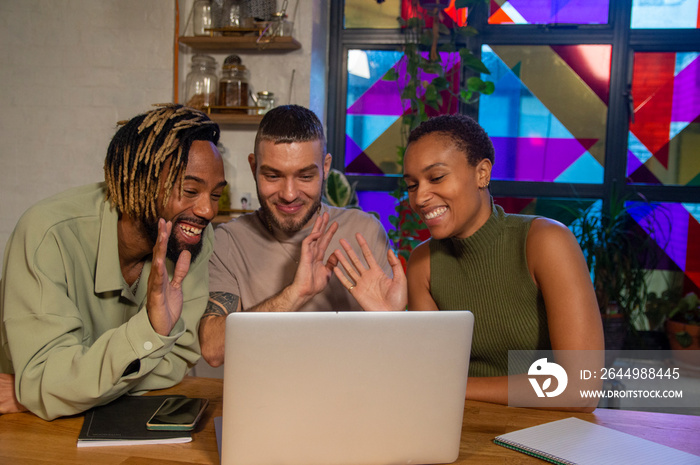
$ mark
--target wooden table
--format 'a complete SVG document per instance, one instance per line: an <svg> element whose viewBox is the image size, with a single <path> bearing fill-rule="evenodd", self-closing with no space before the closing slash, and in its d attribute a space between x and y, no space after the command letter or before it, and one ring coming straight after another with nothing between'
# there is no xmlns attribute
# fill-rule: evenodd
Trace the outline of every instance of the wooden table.
<svg viewBox="0 0 700 465"><path fill-rule="evenodd" d="M192 397L206 397L211 401L198 428L193 435L193 442L185 444L151 445L80 448L76 447L77 437L83 421L82 415L46 422L29 413L11 414L0 416L0 463L9 465L36 464L82 464L171 465L188 463L219 464L213 418L222 414L222 379L187 377L178 386L152 394L182 394ZM465 411L460 454L457 464L541 464L545 462L494 444L493 438L504 433L573 416L689 452L700 456L700 417L695 416L599 409L592 414L583 414L515 408L467 400Z"/></svg>

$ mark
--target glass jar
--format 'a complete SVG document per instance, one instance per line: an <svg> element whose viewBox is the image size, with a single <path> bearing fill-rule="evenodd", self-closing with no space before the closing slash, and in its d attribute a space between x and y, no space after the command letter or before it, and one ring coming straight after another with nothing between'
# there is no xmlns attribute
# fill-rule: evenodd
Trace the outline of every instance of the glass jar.
<svg viewBox="0 0 700 465"><path fill-rule="evenodd" d="M257 92L257 106L263 108L258 108L257 113L260 114L264 114L266 113L275 106L275 102L274 93L266 91Z"/></svg>
<svg viewBox="0 0 700 465"><path fill-rule="evenodd" d="M247 108L234 108L237 107L248 107L248 89L249 73L245 66L241 63L241 59L236 55L231 55L226 58L222 67L222 76L219 82L219 96L218 100L219 106L232 107L236 110L231 112L240 113L247 113Z"/></svg>
<svg viewBox="0 0 700 465"><path fill-rule="evenodd" d="M185 105L200 110L204 110L216 104L216 99L218 84L218 78L216 74L216 60L212 57L207 55L195 54L191 60L191 70L186 77L185 86Z"/></svg>
<svg viewBox="0 0 700 465"><path fill-rule="evenodd" d="M196 36L205 36L210 35L210 31L206 29L212 28L212 19L211 0L195 0L192 8L193 10L193 34Z"/></svg>
<svg viewBox="0 0 700 465"><path fill-rule="evenodd" d="M287 14L279 13L275 13L273 16L272 21L270 21L266 35L284 37L291 37L293 30L293 22L287 20Z"/></svg>

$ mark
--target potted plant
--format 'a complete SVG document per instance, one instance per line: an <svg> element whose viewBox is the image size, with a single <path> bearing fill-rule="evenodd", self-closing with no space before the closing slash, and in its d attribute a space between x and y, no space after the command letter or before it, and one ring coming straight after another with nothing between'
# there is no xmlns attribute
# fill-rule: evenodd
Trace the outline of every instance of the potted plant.
<svg viewBox="0 0 700 465"><path fill-rule="evenodd" d="M325 183L323 195L323 201L328 204L336 207L359 208L359 204L356 191L356 186L357 182L350 184L345 174L339 170L332 168L329 172Z"/></svg>
<svg viewBox="0 0 700 465"><path fill-rule="evenodd" d="M613 192L605 207L601 209L596 202L578 211L572 228L586 259L592 278L605 332L606 349L621 349L628 332L635 331L635 321L644 317L648 292L648 279L658 260L655 232L659 230L658 225L659 218L653 210L653 206L639 195L622 197ZM637 221L642 221L645 226L644 231Z"/></svg>
<svg viewBox="0 0 700 465"><path fill-rule="evenodd" d="M691 292L679 299L676 304L669 312L666 322L666 332L669 339L669 343L674 359L679 362L696 367L700 367L700 300L695 292Z"/></svg>

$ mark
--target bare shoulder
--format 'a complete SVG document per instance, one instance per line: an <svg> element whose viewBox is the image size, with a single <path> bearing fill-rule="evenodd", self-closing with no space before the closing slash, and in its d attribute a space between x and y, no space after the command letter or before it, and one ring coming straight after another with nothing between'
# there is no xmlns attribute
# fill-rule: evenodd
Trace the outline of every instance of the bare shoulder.
<svg viewBox="0 0 700 465"><path fill-rule="evenodd" d="M542 284L541 280L553 273L561 277L571 271L575 270L585 272L587 267L580 247L573 233L563 223L547 218L535 218L532 223L527 237L526 248L528 267L538 285Z"/></svg>
<svg viewBox="0 0 700 465"><path fill-rule="evenodd" d="M555 250L559 247L572 247L579 249L578 243L574 235L568 227L561 223L555 220L543 217L538 217L533 220L527 237L527 243L528 253L542 249L542 252Z"/></svg>
<svg viewBox="0 0 700 465"><path fill-rule="evenodd" d="M430 238L416 246L411 252L407 266L407 271L409 274L413 270L419 270L423 271L424 268L427 268L428 277L430 272L430 245L429 247Z"/></svg>

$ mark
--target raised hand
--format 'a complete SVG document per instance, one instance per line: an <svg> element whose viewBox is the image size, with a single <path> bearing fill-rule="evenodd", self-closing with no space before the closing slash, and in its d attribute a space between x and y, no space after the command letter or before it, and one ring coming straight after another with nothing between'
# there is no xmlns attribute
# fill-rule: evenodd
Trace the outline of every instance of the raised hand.
<svg viewBox="0 0 700 465"><path fill-rule="evenodd" d="M392 268L393 278L389 278L377 263L364 237L358 233L356 238L368 267L367 269L357 256L348 242L342 238L340 242L347 255L347 259L339 249L334 252L335 256L347 275L347 277L339 267L334 268L334 273L362 307L365 311L392 311L405 310L407 303L407 280L400 261L392 250L388 251L388 261Z"/></svg>
<svg viewBox="0 0 700 465"><path fill-rule="evenodd" d="M324 255L331 240L338 228L338 224L334 221L328 228L329 216L327 212L317 218L310 234L302 241L301 254L293 284L297 289L303 300L308 300L323 290L329 282L337 262L333 254L324 264Z"/></svg>
<svg viewBox="0 0 700 465"><path fill-rule="evenodd" d="M168 336L181 315L183 304L182 283L189 269L191 258L190 252L186 250L180 253L173 274L173 279L169 280L166 265L166 254L168 241L172 228L172 223L161 218L158 224L158 237L153 250L153 256L152 267L148 279L147 302L147 309L150 322L155 331L164 336Z"/></svg>

